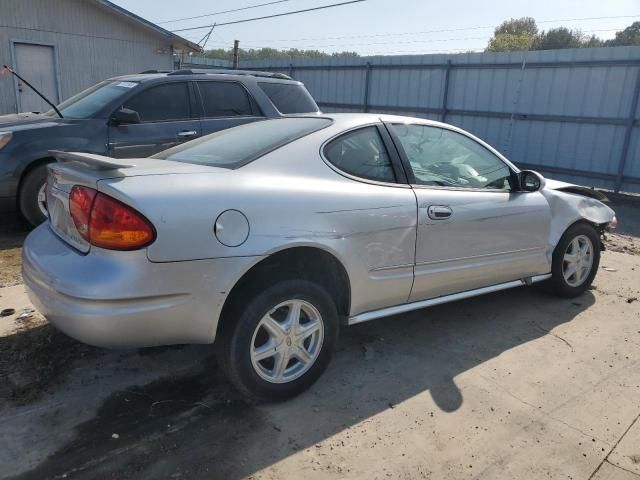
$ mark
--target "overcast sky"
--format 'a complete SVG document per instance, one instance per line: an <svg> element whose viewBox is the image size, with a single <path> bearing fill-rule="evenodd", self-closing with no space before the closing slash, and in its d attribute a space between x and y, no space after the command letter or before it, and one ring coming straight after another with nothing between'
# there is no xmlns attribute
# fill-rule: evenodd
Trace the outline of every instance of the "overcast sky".
<svg viewBox="0 0 640 480"><path fill-rule="evenodd" d="M208 48L232 46L234 38L240 40L241 47L312 48L330 52L348 50L364 54L411 54L484 49L494 27L504 20L512 17L533 16L542 30L561 25L580 29L588 34L593 33L603 38L611 38L615 32L640 19L640 0L497 0L491 1L465 0L367 0L363 2L330 9L216 28L208 44ZM191 0L187 2L148 0L111 0L119 5L151 21L158 22L206 14L264 3L271 0ZM203 18L159 24L169 30L231 21L337 3L345 0L286 0L273 5ZM206 33L205 29L178 33L186 38L197 41ZM589 17L623 17L629 18L602 18L586 20L566 20Z"/></svg>

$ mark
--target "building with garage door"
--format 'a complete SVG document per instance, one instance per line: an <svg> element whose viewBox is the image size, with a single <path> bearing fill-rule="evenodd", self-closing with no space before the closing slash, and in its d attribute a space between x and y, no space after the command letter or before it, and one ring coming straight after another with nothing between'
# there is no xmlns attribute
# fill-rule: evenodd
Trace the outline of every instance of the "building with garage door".
<svg viewBox="0 0 640 480"><path fill-rule="evenodd" d="M162 28L106 0L0 0L0 70L2 64L9 65L56 104L94 84L109 77L152 70L172 70L187 54L201 50L197 45ZM31 90L11 75L7 73L0 77L0 114L30 111L45 111L51 108Z"/></svg>

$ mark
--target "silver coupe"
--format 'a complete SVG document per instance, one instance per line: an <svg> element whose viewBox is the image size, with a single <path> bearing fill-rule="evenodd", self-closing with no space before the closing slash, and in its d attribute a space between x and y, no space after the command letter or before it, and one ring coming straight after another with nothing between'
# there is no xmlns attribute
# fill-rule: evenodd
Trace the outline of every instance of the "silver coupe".
<svg viewBox="0 0 640 480"><path fill-rule="evenodd" d="M54 152L59 161L49 166L47 197L49 220L29 234L23 250L23 275L33 304L60 330L88 344L113 347L216 342L220 362L231 380L247 394L260 398L281 399L300 393L319 377L329 362L341 324L353 324L499 290L545 282L552 291L567 298L582 294L591 284L598 268L603 233L616 225L616 217L599 191L542 178L536 171L522 171L485 142L454 126L416 118L367 114L332 114L265 120L216 133L173 148L149 158L122 160L89 154Z"/></svg>

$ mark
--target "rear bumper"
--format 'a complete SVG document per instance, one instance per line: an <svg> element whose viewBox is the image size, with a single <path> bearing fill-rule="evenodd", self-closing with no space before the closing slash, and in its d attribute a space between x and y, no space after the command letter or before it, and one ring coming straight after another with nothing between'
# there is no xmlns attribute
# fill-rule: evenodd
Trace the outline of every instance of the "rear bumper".
<svg viewBox="0 0 640 480"><path fill-rule="evenodd" d="M56 236L46 223L35 229L28 237L23 248L23 275L29 297L34 305L49 321L66 334L82 342L104 347L137 347L189 343L210 343L214 341L219 315L229 290L255 259L242 257L165 263L153 263L148 260L144 250L131 252L113 252L93 247L88 255L80 254Z"/></svg>

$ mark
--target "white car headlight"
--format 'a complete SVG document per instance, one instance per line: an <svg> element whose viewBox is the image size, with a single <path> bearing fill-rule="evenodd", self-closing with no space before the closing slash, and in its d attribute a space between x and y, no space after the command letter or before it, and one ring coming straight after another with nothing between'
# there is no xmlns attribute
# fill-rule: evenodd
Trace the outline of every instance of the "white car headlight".
<svg viewBox="0 0 640 480"><path fill-rule="evenodd" d="M0 132L0 150L6 146L8 144L12 137L12 133L10 132Z"/></svg>
<svg viewBox="0 0 640 480"><path fill-rule="evenodd" d="M617 217L615 215L608 225L610 229L614 229L617 227L618 223Z"/></svg>

